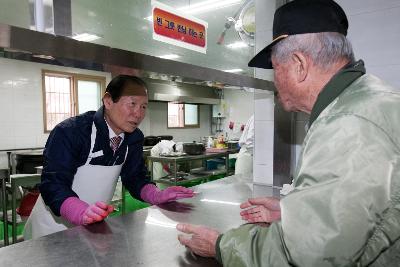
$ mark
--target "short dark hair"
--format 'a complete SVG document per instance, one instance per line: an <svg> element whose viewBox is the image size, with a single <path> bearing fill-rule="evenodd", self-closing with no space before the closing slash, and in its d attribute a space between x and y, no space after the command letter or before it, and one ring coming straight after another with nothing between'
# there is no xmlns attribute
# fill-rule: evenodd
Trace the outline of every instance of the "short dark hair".
<svg viewBox="0 0 400 267"><path fill-rule="evenodd" d="M136 85L142 86L147 92L147 86L145 82L143 80L136 76L128 75L119 75L115 77L114 77L107 86L105 92L109 94L110 94L111 97L114 103L119 101L119 100L123 93L123 90L128 83L132 83Z"/></svg>

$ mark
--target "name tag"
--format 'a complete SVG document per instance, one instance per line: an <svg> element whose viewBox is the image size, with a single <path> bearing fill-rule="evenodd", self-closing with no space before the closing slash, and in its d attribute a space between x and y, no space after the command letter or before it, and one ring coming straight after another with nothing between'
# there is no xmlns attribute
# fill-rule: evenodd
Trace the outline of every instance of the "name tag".
<svg viewBox="0 0 400 267"><path fill-rule="evenodd" d="M99 150L101 151L94 152L88 157L93 158L99 157L104 155L103 152L103 150Z"/></svg>

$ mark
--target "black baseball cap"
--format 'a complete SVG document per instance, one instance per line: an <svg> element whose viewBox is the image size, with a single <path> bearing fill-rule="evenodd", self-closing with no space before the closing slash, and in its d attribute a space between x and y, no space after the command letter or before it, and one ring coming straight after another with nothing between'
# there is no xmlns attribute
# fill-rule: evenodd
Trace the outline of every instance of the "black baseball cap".
<svg viewBox="0 0 400 267"><path fill-rule="evenodd" d="M277 43L290 35L309 33L328 32L337 32L347 36L348 21L345 13L341 7L335 2L331 0L295 0L282 6L275 11L273 23L273 41L249 61L248 66L251 67L255 67L267 69L272 69L271 56L271 48Z"/></svg>

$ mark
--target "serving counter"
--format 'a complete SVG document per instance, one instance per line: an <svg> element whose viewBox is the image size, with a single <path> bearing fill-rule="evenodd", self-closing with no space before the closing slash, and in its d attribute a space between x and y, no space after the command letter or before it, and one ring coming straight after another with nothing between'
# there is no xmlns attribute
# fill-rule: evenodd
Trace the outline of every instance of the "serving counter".
<svg viewBox="0 0 400 267"><path fill-rule="evenodd" d="M153 206L119 217L108 218L103 222L87 226L80 226L40 238L19 243L0 249L0 266L90 266L209 266L218 266L217 262L213 259L199 257L189 252L185 247L180 245L177 239L178 231L174 228L178 222L182 222L205 225L215 228L222 232L240 225L245 222L241 220L239 204L246 201L248 197L279 195L279 190L266 186L253 185L249 179L239 175L235 175L194 187L198 193L193 199L185 199L157 206Z"/></svg>

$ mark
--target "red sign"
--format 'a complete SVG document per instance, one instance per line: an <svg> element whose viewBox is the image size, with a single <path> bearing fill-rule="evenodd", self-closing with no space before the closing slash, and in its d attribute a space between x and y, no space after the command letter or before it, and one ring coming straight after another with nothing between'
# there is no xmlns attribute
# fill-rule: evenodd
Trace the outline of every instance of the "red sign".
<svg viewBox="0 0 400 267"><path fill-rule="evenodd" d="M206 31L207 23L203 24L187 18L175 14L169 11L164 10L159 7L154 7L153 12L153 38L157 40L163 41L169 43L194 50L205 53L207 45L206 35Z"/></svg>

